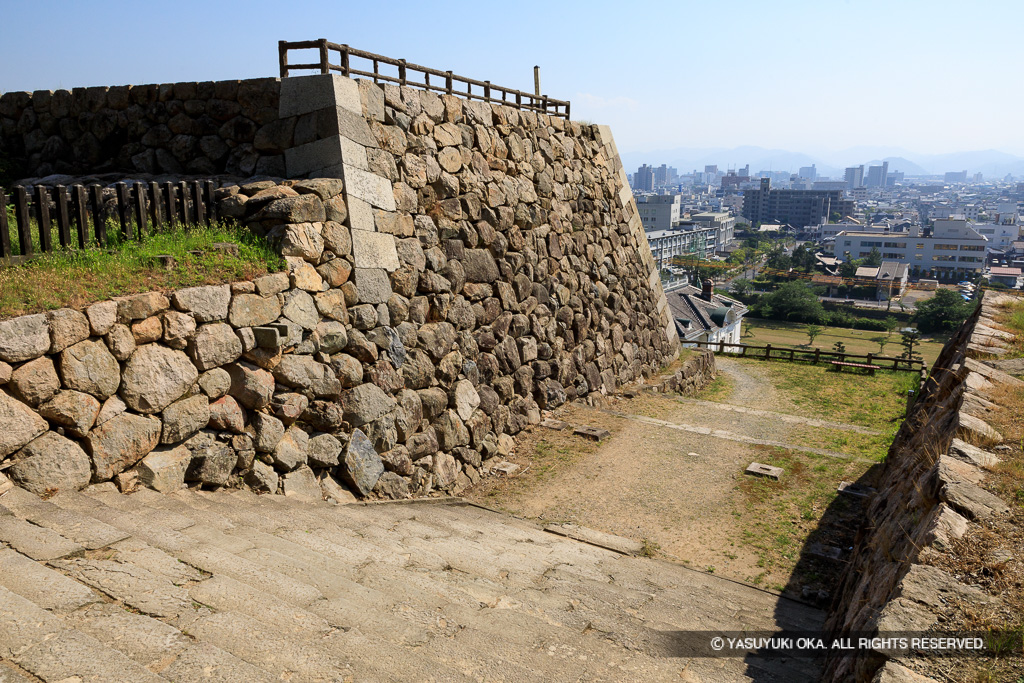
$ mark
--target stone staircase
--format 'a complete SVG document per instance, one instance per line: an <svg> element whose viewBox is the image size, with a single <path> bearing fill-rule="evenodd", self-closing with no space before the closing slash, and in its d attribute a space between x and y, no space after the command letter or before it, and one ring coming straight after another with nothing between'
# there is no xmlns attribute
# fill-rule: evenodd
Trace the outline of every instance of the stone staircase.
<svg viewBox="0 0 1024 683"><path fill-rule="evenodd" d="M815 681L818 664L809 660L689 659L674 655L673 644L679 630L819 629L824 616L816 610L734 582L661 561L626 556L546 532L527 522L458 502L341 506L238 491L157 493L146 488L128 496L98 487L84 492L59 494L45 501L19 488L0 499L0 683L31 681L534 681Z"/></svg>

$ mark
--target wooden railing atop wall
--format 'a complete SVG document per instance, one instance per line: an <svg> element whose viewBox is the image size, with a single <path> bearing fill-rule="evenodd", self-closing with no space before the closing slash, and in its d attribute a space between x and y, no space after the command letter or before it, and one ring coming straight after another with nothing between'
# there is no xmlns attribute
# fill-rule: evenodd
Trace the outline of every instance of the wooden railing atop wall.
<svg viewBox="0 0 1024 683"><path fill-rule="evenodd" d="M923 360L868 354L859 354L831 351L823 351L819 349L799 349L791 347L766 345L760 346L720 341L713 342L699 341L688 341L683 344L706 348L719 353L726 353L770 361L777 360L814 363L835 361L842 362L860 362L870 365L876 365L884 369L919 372L924 368Z"/></svg>
<svg viewBox="0 0 1024 683"><path fill-rule="evenodd" d="M364 76L373 79L374 83L385 82L455 95L547 114L570 119L570 102L559 100L546 96L494 85L489 81L481 81L457 75L450 71L442 71L356 49L322 39L292 42L279 41L280 74L282 78L288 77L291 70L319 70L322 75L336 71L347 77ZM304 50L317 49L320 57L317 62L297 63L288 63L289 50ZM351 64L352 58L362 59L372 63L372 71L354 68ZM397 68L397 76L383 74L380 70L381 63ZM339 53L338 63L330 62L331 52ZM422 77L422 81L411 80L409 76Z"/></svg>
<svg viewBox="0 0 1024 683"><path fill-rule="evenodd" d="M33 187L15 186L10 197L0 187L0 267L17 264L61 248L97 246L108 246L108 225L102 186L98 184L88 186L77 184L69 187L37 185ZM215 219L214 182L209 180L180 181L182 182L116 183L113 219L123 240L143 240L147 232L182 224L208 224ZM14 226L9 219L8 205L13 205Z"/></svg>

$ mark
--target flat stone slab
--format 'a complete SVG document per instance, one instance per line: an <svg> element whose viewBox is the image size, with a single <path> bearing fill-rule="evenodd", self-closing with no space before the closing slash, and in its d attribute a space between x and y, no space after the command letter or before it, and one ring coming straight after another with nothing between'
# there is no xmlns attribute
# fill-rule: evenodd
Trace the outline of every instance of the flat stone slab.
<svg viewBox="0 0 1024 683"><path fill-rule="evenodd" d="M68 510L58 508L53 510L27 515L28 520L40 526L50 529L90 550L106 547L130 536L126 533L100 521Z"/></svg>
<svg viewBox="0 0 1024 683"><path fill-rule="evenodd" d="M784 472L782 468L777 467L755 462L753 462L745 469L745 474L772 479L777 481L780 480Z"/></svg>
<svg viewBox="0 0 1024 683"><path fill-rule="evenodd" d="M511 475L521 468L519 465L507 461L503 461L491 467L490 472L495 473L503 474L507 476Z"/></svg>
<svg viewBox="0 0 1024 683"><path fill-rule="evenodd" d="M88 604L101 601L100 596L85 586L42 564L33 561L19 553L8 549L0 551L0 583L6 588L45 609L58 612L70 612Z"/></svg>
<svg viewBox="0 0 1024 683"><path fill-rule="evenodd" d="M636 556L642 554L643 544L635 540L568 523L562 524L552 524L544 526L544 531L605 548L623 554Z"/></svg>
<svg viewBox="0 0 1024 683"><path fill-rule="evenodd" d="M861 499L867 498L877 492L874 488L859 484L855 482L841 481L837 489L838 493Z"/></svg>
<svg viewBox="0 0 1024 683"><path fill-rule="evenodd" d="M843 550L838 547L817 543L813 543L808 546L807 554L826 559L840 561L843 555Z"/></svg>
<svg viewBox="0 0 1024 683"><path fill-rule="evenodd" d="M45 681L129 681L140 683L160 683L165 680L118 652L104 646L92 637L75 630L66 630L12 658L17 664Z"/></svg>
<svg viewBox="0 0 1024 683"><path fill-rule="evenodd" d="M118 651L138 663L147 667L168 660L191 645L191 641L177 629L163 622L144 615L131 612L123 606L111 603L100 603L88 607L64 618L70 626L89 635L106 646Z"/></svg>
<svg viewBox="0 0 1024 683"><path fill-rule="evenodd" d="M52 564L76 579L94 587L144 613L161 618L175 618L194 612L194 608L186 590L173 584L165 577L154 574L143 568L130 564L108 560L73 559L56 561Z"/></svg>
<svg viewBox="0 0 1024 683"><path fill-rule="evenodd" d="M606 429L598 428L584 425L576 427L573 433L577 435L597 441L600 441L610 436L610 432Z"/></svg>
<svg viewBox="0 0 1024 683"><path fill-rule="evenodd" d="M207 642L202 642L194 644L181 653L169 667L161 672L162 678L179 683L191 683L195 681L216 681L220 683L273 683L279 679L262 670Z"/></svg>
<svg viewBox="0 0 1024 683"><path fill-rule="evenodd" d="M559 420L548 418L546 418L539 423L540 426L549 429L557 431L563 431L570 427L569 423Z"/></svg>
<svg viewBox="0 0 1024 683"><path fill-rule="evenodd" d="M35 560L46 561L80 554L85 550L82 546L67 539L52 530L40 527L12 516L0 516L0 540L8 544L15 549Z"/></svg>

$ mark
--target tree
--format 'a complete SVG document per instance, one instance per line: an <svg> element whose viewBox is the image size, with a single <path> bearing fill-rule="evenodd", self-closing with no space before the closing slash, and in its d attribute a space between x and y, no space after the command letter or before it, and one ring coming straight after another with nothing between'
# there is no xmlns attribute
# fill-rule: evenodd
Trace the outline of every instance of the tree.
<svg viewBox="0 0 1024 683"><path fill-rule="evenodd" d="M877 247L873 247L868 256L862 261L865 266L877 267L881 265L882 259L881 254Z"/></svg>
<svg viewBox="0 0 1024 683"><path fill-rule="evenodd" d="M973 311L977 304L973 301L965 301L955 290L945 289L939 289L931 299L919 303L913 319L919 329L926 331L952 330L957 328Z"/></svg>
<svg viewBox="0 0 1024 683"><path fill-rule="evenodd" d="M899 323L895 317L890 315L886 317L883 321L884 329L886 330L887 336L891 335L894 330L895 330Z"/></svg>
<svg viewBox="0 0 1024 683"><path fill-rule="evenodd" d="M732 291L741 296L749 294L753 288L753 284L748 278L738 278L732 281Z"/></svg>
<svg viewBox="0 0 1024 683"><path fill-rule="evenodd" d="M884 354L884 348L889 342L888 336L878 336L871 339L873 341L879 344L879 354Z"/></svg>
<svg viewBox="0 0 1024 683"><path fill-rule="evenodd" d="M920 333L915 328L905 328L901 335L901 346L905 349L901 357L910 360L921 360L920 354L916 353L915 348L919 345Z"/></svg>
<svg viewBox="0 0 1024 683"><path fill-rule="evenodd" d="M843 354L847 351L845 345L842 341L836 341L833 346L833 350L838 353Z"/></svg>
<svg viewBox="0 0 1024 683"><path fill-rule="evenodd" d="M761 296L755 307L759 317L809 322L817 322L823 319L825 312L817 296L811 287L800 281L791 281L783 284L772 293Z"/></svg>
<svg viewBox="0 0 1024 683"><path fill-rule="evenodd" d="M813 345L815 338L821 334L825 330L822 326L814 324L806 326L805 331L809 338L809 345Z"/></svg>
<svg viewBox="0 0 1024 683"><path fill-rule="evenodd" d="M839 272L840 276L846 279L854 278L860 261L851 259L841 263L839 267Z"/></svg>

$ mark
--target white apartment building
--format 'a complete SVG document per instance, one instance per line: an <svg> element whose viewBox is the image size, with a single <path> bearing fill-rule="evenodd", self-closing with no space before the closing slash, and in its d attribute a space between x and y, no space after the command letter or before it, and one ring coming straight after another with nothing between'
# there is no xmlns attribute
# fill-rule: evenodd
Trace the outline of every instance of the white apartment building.
<svg viewBox="0 0 1024 683"><path fill-rule="evenodd" d="M989 245L989 239L978 232L964 219L935 220L930 236L918 226L913 226L908 233L878 233L863 231L845 231L836 236L835 255L844 260L866 258L876 247L884 259L908 264L913 278L923 277L947 280L979 275L984 267L986 250Z"/></svg>
<svg viewBox="0 0 1024 683"><path fill-rule="evenodd" d="M710 227L694 227L690 229L683 229L679 228L671 230L647 232L646 234L654 259L660 270L670 265L674 256L698 257L704 259L710 259L715 253L717 245L716 240L717 229Z"/></svg>
<svg viewBox="0 0 1024 683"><path fill-rule="evenodd" d="M679 222L681 213L681 194L671 195L651 195L636 197L637 210L645 231L662 231L670 229Z"/></svg>

